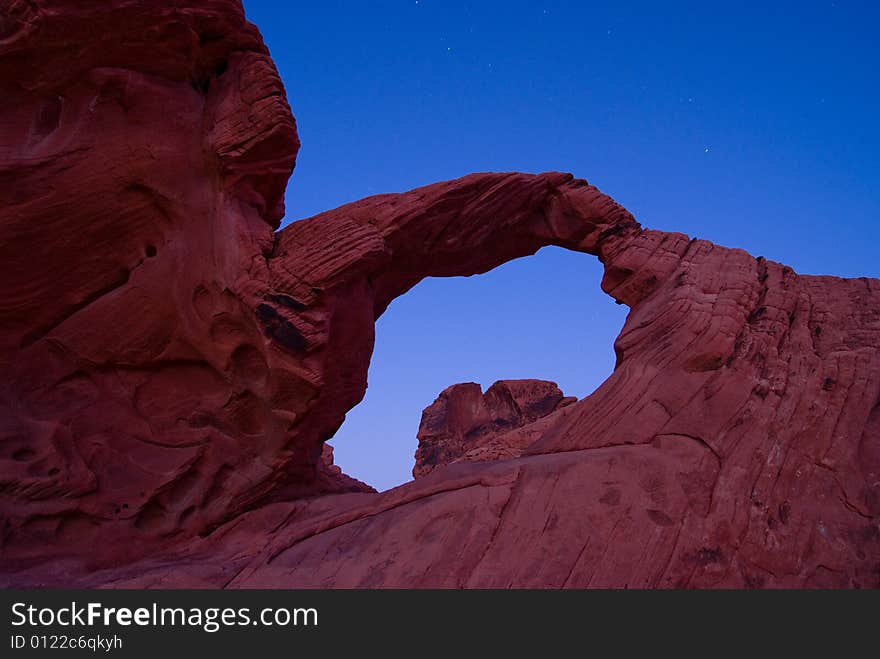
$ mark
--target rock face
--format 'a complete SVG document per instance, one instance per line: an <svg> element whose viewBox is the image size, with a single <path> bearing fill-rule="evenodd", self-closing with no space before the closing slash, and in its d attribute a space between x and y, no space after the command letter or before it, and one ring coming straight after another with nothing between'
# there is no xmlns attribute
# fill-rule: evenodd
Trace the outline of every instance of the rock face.
<svg viewBox="0 0 880 659"><path fill-rule="evenodd" d="M530 424L577 400L573 397L566 397L555 383L538 380L508 380L495 382L484 394L478 383L463 383L449 387L423 412L418 434L419 445L415 455L414 478L424 476L438 466L464 461L482 461L518 457L536 438L532 433L535 429ZM525 432L514 432L524 426L530 426Z"/></svg>
<svg viewBox="0 0 880 659"><path fill-rule="evenodd" d="M316 466L315 491L320 492L342 492L349 491L376 492L375 488L342 472L341 468L334 463L334 450L330 444L326 443L322 446L321 462Z"/></svg>
<svg viewBox="0 0 880 659"><path fill-rule="evenodd" d="M168 3L0 0L0 96L6 100L0 122L0 493L2 585L277 587L880 587L880 280L802 276L783 265L679 234L643 229L624 208L586 182L566 174L477 174L403 193L372 197L274 231L299 142L280 81L258 34L234 0ZM488 438L497 460L440 465L415 481L380 495L330 468L324 445L364 394L376 320L391 301L425 277L479 274L549 244L597 256L605 266L602 289L632 310L616 343L617 369L593 395L543 416L520 409L520 418L480 396L489 420L514 418L524 426ZM448 412L424 437L449 451L444 463L468 455Z"/></svg>
<svg viewBox="0 0 880 659"><path fill-rule="evenodd" d="M308 464L304 490L315 493L327 479L317 478L321 445L300 446L289 432L314 394L315 376L289 348L292 333L263 298L277 225L283 213L283 193L299 147L295 126L279 77L256 28L245 21L240 2L227 0L181 3L125 1L1 2L0 95L4 99L0 137L0 433L3 454L2 512L7 558L53 552L70 543L92 549L95 534L107 538L108 560L125 560L135 538L149 545L202 532L267 497L291 472L289 462Z"/></svg>

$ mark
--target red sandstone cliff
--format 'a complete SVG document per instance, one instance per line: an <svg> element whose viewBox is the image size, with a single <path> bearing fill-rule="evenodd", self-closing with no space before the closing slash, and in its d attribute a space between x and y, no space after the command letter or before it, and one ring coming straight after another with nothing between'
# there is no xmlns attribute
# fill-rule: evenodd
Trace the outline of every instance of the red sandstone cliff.
<svg viewBox="0 0 880 659"><path fill-rule="evenodd" d="M476 174L404 193L372 197L275 231L299 142L281 83L258 34L234 0L183 3L0 1L0 97L5 99L0 122L0 447L1 582L6 585L277 587L417 586L466 587L879 587L880 563L880 280L801 276L785 266L680 234L643 230L625 209L584 181L565 174ZM602 289L632 310L614 346L619 360L612 376L591 396L520 427L514 457L441 466L414 482L379 495L328 467L322 446L364 394L376 317L423 277L477 274L551 244L597 256L605 266Z"/></svg>

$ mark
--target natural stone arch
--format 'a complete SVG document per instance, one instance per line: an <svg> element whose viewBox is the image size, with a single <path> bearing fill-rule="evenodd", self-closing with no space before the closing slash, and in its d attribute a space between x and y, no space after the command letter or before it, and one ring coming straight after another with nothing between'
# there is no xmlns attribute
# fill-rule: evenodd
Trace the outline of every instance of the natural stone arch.
<svg viewBox="0 0 880 659"><path fill-rule="evenodd" d="M584 181L564 173L515 174L476 174L404 193L375 196L292 224L278 233L275 250L268 260L270 287L261 292L263 313L288 324L286 334L302 337L302 345L290 346L291 353L301 349L316 358L302 357L325 375L324 384L298 429L298 442L312 451L304 460L314 464L321 442L335 433L346 413L363 398L374 337L374 323L392 301L426 277L466 276L482 273L510 260L532 254L545 246L554 245L598 256L612 244L641 231L639 226L627 211Z"/></svg>

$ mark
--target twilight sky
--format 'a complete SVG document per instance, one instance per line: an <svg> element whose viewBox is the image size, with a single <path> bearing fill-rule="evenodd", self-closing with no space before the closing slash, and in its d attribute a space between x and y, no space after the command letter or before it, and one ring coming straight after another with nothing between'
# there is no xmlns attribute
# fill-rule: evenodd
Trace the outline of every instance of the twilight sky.
<svg viewBox="0 0 880 659"><path fill-rule="evenodd" d="M602 2L460 2L452 0L286 3L275 0L244 0L248 18L259 26L284 81L303 144L287 195L287 223L375 193L399 191L477 171L571 171L617 199L647 227L679 231L789 264L799 273L880 277L880 119L880 3L850 1L749 3ZM614 368L612 345L627 312L600 291L601 267L593 257L550 248L477 277L425 280L380 317L367 395L333 439L337 462L345 471L383 490L410 479L420 413L449 384L473 380L487 387L497 379L533 377L557 381L567 394L582 397L594 390Z"/></svg>

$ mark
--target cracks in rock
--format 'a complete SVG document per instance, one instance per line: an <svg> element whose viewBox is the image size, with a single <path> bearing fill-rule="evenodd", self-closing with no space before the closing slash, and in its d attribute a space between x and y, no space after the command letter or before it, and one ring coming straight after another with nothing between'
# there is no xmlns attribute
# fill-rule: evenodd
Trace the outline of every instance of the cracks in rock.
<svg viewBox="0 0 880 659"><path fill-rule="evenodd" d="M264 250L262 253L266 265L267 271L271 272L271 260L276 258L279 246L279 242L281 237L281 228L272 232L272 244L268 251Z"/></svg>
<svg viewBox="0 0 880 659"><path fill-rule="evenodd" d="M812 465L827 471L831 473L835 484L840 491L838 498L845 508L854 513L866 519L871 520L880 518L880 515L872 515L864 511L850 500L848 495L846 489L840 479L839 473L835 468L820 461L812 461Z"/></svg>
<svg viewBox="0 0 880 659"><path fill-rule="evenodd" d="M682 432L671 432L667 433L658 433L651 439L661 436L678 436L685 437L694 441L701 445L705 448L717 459L719 466L723 463L723 459L720 453L713 448L707 441L700 437Z"/></svg>
<svg viewBox="0 0 880 659"><path fill-rule="evenodd" d="M689 258L691 250L693 249L700 239L697 237L692 237L689 241L680 259L681 263L692 263L692 259Z"/></svg>
<svg viewBox="0 0 880 659"><path fill-rule="evenodd" d="M522 473L522 469L518 467L514 475L508 496L499 512L498 518L498 522L494 529L490 538L486 544L483 552L479 559L475 562L469 578L470 579L484 560L499 534L503 524L505 514L509 508L512 501L522 487L520 477Z"/></svg>
<svg viewBox="0 0 880 659"><path fill-rule="evenodd" d="M837 437L837 432L845 413L848 402L850 398L850 393L854 385L851 381L848 385L840 403L837 407L837 414L829 438L829 443L822 455L819 462L823 462L834 446L835 440ZM823 384L823 391L827 389Z"/></svg>
<svg viewBox="0 0 880 659"><path fill-rule="evenodd" d="M812 348L815 355L818 359L823 359L820 348L819 343L823 331L822 326L818 321L814 320L815 314L814 315L815 304L811 298L810 301L810 305L807 316L807 326L809 333Z"/></svg>
<svg viewBox="0 0 880 659"><path fill-rule="evenodd" d="M650 402L655 403L661 407L669 419L672 419L674 415L669 409L669 407L659 399L655 398Z"/></svg>
<svg viewBox="0 0 880 659"><path fill-rule="evenodd" d="M843 496L839 497L840 500L848 510L866 519L871 520L877 519L880 516L867 514L850 502L843 487L835 477L838 486L841 490Z"/></svg>
<svg viewBox="0 0 880 659"><path fill-rule="evenodd" d="M245 562L245 564L239 569L219 587L223 590L227 589L231 583L235 581L249 566L249 563Z"/></svg>
<svg viewBox="0 0 880 659"><path fill-rule="evenodd" d="M605 544L605 547L600 558L596 563L596 567L591 574L589 579L585 587L588 588L591 586L594 579L599 568L602 564L609 550L611 549L612 541L617 530L621 523L625 519L622 514L616 521L611 531ZM628 509L627 513L627 517L629 513Z"/></svg>
<svg viewBox="0 0 880 659"><path fill-rule="evenodd" d="M726 367L731 367L736 360L743 355L740 355L747 337L751 332L750 328L763 314L762 310L759 314L759 310L764 309L764 305L769 289L767 282L769 275L769 271L765 257L757 257L756 262L756 278L758 286L758 294L755 302L751 309L746 315L746 320L742 325L734 341L734 345L730 355L726 361Z"/></svg>
<svg viewBox="0 0 880 659"><path fill-rule="evenodd" d="M574 572L577 567L590 544L592 538L588 536L586 543L582 547L574 561L566 577L561 585L561 588L566 588L573 576Z"/></svg>
<svg viewBox="0 0 880 659"><path fill-rule="evenodd" d="M687 515L679 523L669 556L661 570L657 574L656 579L652 587L656 588L660 584L667 572L675 557L678 546L687 518ZM714 492L714 485L713 487L713 494Z"/></svg>
<svg viewBox="0 0 880 659"><path fill-rule="evenodd" d="M20 348L25 349L44 338L56 328L64 322L84 309L128 283L131 273L130 269L124 269L108 284L87 296L67 309L57 318L25 335L20 342Z"/></svg>
<svg viewBox="0 0 880 659"><path fill-rule="evenodd" d="M596 240L596 249L599 250L603 243L612 237L626 234L631 229L638 225L637 221L635 225L631 224L623 223L616 224L600 232Z"/></svg>

